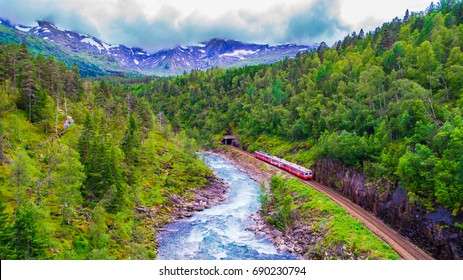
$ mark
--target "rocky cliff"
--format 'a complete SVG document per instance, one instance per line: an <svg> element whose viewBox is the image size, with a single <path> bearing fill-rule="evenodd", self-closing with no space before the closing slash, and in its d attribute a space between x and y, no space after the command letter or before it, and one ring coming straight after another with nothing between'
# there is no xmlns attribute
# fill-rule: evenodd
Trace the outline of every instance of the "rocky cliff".
<svg viewBox="0 0 463 280"><path fill-rule="evenodd" d="M363 174L355 169L329 159L325 159L317 162L313 167L316 181L334 189L365 209L371 212L410 239L416 244L430 253L435 259L463 259L463 212L454 217L448 209L438 206L432 211L410 201L405 190L397 184L392 184L384 180L379 182L372 182Z"/></svg>

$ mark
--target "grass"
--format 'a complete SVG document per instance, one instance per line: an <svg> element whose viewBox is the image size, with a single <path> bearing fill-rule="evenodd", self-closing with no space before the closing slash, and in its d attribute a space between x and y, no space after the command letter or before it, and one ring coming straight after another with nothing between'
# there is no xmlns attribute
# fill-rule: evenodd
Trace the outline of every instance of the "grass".
<svg viewBox="0 0 463 280"><path fill-rule="evenodd" d="M326 196L308 187L296 179L283 180L283 186L278 188L273 188L274 192L279 190L283 193L273 197L284 197L285 194L293 194L293 211L299 212L296 216L310 224L315 232L325 232L323 241L323 245L328 248L335 248L338 244L342 244L357 256L366 257L369 259L390 259L395 260L400 258L398 254L387 244L370 231L360 222L351 216L342 208L331 200Z"/></svg>

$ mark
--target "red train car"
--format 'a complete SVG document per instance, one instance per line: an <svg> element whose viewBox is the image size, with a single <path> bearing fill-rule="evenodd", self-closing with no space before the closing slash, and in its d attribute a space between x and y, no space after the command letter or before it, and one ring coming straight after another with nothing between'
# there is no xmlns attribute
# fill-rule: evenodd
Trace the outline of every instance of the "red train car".
<svg viewBox="0 0 463 280"><path fill-rule="evenodd" d="M295 164L279 158L260 151L256 151L254 154L256 158L260 159L271 164L287 171L301 178L306 180L314 178L313 177L313 172L309 169L300 166Z"/></svg>

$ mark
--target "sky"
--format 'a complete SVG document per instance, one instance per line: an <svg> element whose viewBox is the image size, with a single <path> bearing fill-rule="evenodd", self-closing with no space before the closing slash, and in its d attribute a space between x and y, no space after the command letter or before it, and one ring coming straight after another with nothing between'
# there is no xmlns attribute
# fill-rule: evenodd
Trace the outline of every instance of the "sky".
<svg viewBox="0 0 463 280"><path fill-rule="evenodd" d="M38 0L0 0L0 17L26 25L33 25L36 20L49 20L62 29L76 31L91 35L111 44L123 44L130 47L140 47L150 51L182 45L190 45L214 38L233 39L245 42L273 44L295 43L308 45L324 41L329 45L362 28L367 32L396 17L403 18L406 10L423 12L432 0L390 0L386 1L366 0L217 0Z"/></svg>

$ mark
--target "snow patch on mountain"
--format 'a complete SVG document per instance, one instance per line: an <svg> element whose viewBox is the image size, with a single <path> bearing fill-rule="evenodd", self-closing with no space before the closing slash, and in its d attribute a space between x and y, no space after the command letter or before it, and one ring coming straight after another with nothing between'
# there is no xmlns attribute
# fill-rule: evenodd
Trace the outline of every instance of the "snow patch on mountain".
<svg viewBox="0 0 463 280"><path fill-rule="evenodd" d="M31 27L24 27L17 25L15 27L16 29L21 31L24 32L28 32L33 28Z"/></svg>
<svg viewBox="0 0 463 280"><path fill-rule="evenodd" d="M195 47L202 48L206 47L206 44L202 43L195 43L197 44L193 44L189 47Z"/></svg>
<svg viewBox="0 0 463 280"><path fill-rule="evenodd" d="M244 56L252 55L258 53L258 49L257 51L245 50L236 50L231 53L225 53L218 56L221 57L226 56L230 57L234 57L238 58L242 60L246 59Z"/></svg>
<svg viewBox="0 0 463 280"><path fill-rule="evenodd" d="M89 44L98 48L100 52L101 51L105 48L101 45L101 44L97 42L92 38L85 38L81 40L81 42Z"/></svg>

